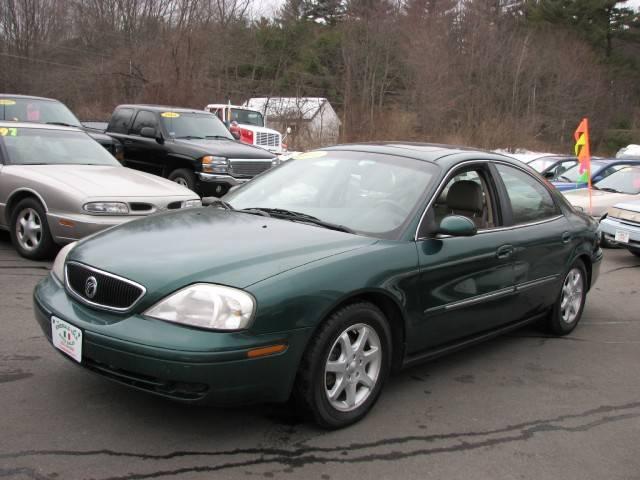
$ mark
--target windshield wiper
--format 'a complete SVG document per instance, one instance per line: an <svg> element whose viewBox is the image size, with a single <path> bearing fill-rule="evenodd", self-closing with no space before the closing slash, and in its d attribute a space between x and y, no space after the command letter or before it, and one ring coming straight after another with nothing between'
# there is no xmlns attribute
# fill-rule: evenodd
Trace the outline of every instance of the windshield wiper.
<svg viewBox="0 0 640 480"><path fill-rule="evenodd" d="M187 135L183 136L174 137L177 139L185 139L189 140L198 139L204 139L204 137L198 136Z"/></svg>
<svg viewBox="0 0 640 480"><path fill-rule="evenodd" d="M620 191L610 187L599 187L593 186L593 188L604 191L614 193L621 193Z"/></svg>
<svg viewBox="0 0 640 480"><path fill-rule="evenodd" d="M209 139L220 139L231 140L229 137L221 135L208 135L204 138Z"/></svg>
<svg viewBox="0 0 640 480"><path fill-rule="evenodd" d="M263 212L272 217L309 223L329 229L354 234L355 232L346 226L332 223L321 220L316 217L306 214L289 210L276 208L252 208L250 209L244 209L241 211L256 212Z"/></svg>
<svg viewBox="0 0 640 480"><path fill-rule="evenodd" d="M558 178L561 180L571 183L573 183L573 181L569 178L565 176L559 176Z"/></svg>

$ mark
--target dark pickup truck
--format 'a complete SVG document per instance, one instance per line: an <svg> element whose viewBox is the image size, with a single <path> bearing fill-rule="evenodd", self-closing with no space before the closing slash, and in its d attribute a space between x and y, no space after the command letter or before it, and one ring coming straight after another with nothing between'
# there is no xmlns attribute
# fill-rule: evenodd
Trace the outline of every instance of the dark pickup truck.
<svg viewBox="0 0 640 480"><path fill-rule="evenodd" d="M248 181L256 175L277 165L278 161L273 154L265 150L238 142L220 120L214 115L204 111L153 105L120 105L115 110L105 132L122 143L124 150L124 165L168 178L189 188L202 196L222 196L232 187Z"/></svg>
<svg viewBox="0 0 640 480"><path fill-rule="evenodd" d="M81 124L77 117L61 101L42 97L8 94L0 94L0 121L32 122L76 127L81 129L104 147L119 160L122 160L122 148L121 144L108 135L95 129L89 128Z"/></svg>

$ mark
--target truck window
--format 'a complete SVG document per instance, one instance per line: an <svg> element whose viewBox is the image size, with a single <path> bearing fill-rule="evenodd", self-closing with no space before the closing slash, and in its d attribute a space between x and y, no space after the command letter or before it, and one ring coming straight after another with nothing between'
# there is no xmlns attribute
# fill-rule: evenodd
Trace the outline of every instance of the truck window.
<svg viewBox="0 0 640 480"><path fill-rule="evenodd" d="M107 130L111 132L118 133L126 134L133 114L133 109L125 108L115 110L109 123Z"/></svg>
<svg viewBox="0 0 640 480"><path fill-rule="evenodd" d="M142 111L138 112L135 119L130 131L130 134L135 135L140 135L141 128L150 127L156 129L158 128L158 122L154 113L147 111Z"/></svg>

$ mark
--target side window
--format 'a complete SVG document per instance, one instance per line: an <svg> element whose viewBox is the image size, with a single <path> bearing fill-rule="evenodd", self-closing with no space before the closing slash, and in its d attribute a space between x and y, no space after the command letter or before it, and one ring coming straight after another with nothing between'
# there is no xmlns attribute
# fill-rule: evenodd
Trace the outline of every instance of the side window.
<svg viewBox="0 0 640 480"><path fill-rule="evenodd" d="M497 227L496 213L494 209L495 202L492 201L492 196L487 184L485 175L482 169L468 169L457 173L449 180L433 205L437 225L445 217L449 215L460 215L468 217L473 220L479 230Z"/></svg>
<svg viewBox="0 0 640 480"><path fill-rule="evenodd" d="M151 112L147 111L139 111L130 130L130 134L135 135L140 135L141 128L150 127L157 129L158 127L158 123L155 114Z"/></svg>
<svg viewBox="0 0 640 480"><path fill-rule="evenodd" d="M123 108L115 111L109 123L108 128L110 132L126 134L133 114L133 109Z"/></svg>
<svg viewBox="0 0 640 480"><path fill-rule="evenodd" d="M496 165L507 191L511 205L514 224L521 224L530 223L546 219L557 215L559 211L553 200L551 195L543 185L534 178L527 174L515 168L499 164Z"/></svg>

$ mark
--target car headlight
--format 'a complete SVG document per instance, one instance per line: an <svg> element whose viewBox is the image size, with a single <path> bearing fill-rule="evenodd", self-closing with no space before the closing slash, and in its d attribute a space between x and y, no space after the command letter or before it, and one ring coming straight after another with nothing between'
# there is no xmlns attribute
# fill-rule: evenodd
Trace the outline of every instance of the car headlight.
<svg viewBox="0 0 640 480"><path fill-rule="evenodd" d="M245 291L229 287L211 284L200 283L186 287L170 295L147 310L144 315L153 318L186 325L215 330L237 330L249 328L255 309L255 299Z"/></svg>
<svg viewBox="0 0 640 480"><path fill-rule="evenodd" d="M607 216L615 218L621 218L622 216L622 210L618 208L614 207L610 207L607 212Z"/></svg>
<svg viewBox="0 0 640 480"><path fill-rule="evenodd" d="M228 173L228 161L225 157L213 156L204 156L202 159L202 171L206 173Z"/></svg>
<svg viewBox="0 0 640 480"><path fill-rule="evenodd" d="M202 206L202 201L199 199L195 199L191 200L182 201L181 208L189 208L198 207Z"/></svg>
<svg viewBox="0 0 640 480"><path fill-rule="evenodd" d="M64 270L65 262L68 255L71 250L78 242L73 242L68 244L61 249L57 255L54 261L52 269L52 273L56 279L60 281L60 283L64 284L64 276L65 278Z"/></svg>
<svg viewBox="0 0 640 480"><path fill-rule="evenodd" d="M128 206L124 203L120 202L90 202L83 205L83 210L89 214L102 215L125 215L129 214L129 210Z"/></svg>

